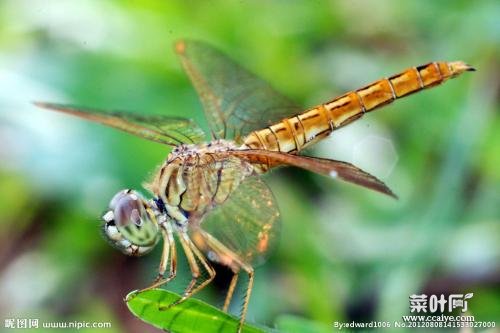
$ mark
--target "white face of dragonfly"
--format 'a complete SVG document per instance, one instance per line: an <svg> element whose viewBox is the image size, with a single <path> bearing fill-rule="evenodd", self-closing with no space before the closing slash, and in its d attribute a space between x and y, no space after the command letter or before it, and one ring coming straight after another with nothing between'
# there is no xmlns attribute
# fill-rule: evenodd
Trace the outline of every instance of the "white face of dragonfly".
<svg viewBox="0 0 500 333"><path fill-rule="evenodd" d="M145 199L138 192L131 190L122 190L115 195L110 202L108 211L102 217L104 221L103 230L105 237L112 245L128 255L135 256L141 256L151 251L159 240L159 231L155 216L153 211Z"/></svg>

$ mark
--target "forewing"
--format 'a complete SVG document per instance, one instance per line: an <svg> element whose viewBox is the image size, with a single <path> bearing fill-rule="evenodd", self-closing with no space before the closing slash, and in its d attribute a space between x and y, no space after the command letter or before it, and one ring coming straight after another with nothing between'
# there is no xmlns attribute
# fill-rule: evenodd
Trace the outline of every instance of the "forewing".
<svg viewBox="0 0 500 333"><path fill-rule="evenodd" d="M119 129L143 138L153 141L174 146L184 143L198 143L205 141L205 134L201 128L193 121L188 119L155 115L145 116L132 113L109 111L77 107L54 103L36 102L35 105L47 109L61 112L73 115Z"/></svg>
<svg viewBox="0 0 500 333"><path fill-rule="evenodd" d="M179 55L184 68L200 96L209 125L215 138L229 138L238 141L244 136L252 131L263 128L302 110L292 102L276 91L266 82L245 69L220 52L205 43L187 40L176 43L176 50Z"/></svg>
<svg viewBox="0 0 500 333"><path fill-rule="evenodd" d="M213 236L229 249L238 255L243 261L256 265L263 262L272 251L276 245L280 229L280 213L274 197L268 186L257 176L250 176L245 179L232 193L223 204L215 207L202 221L201 228Z"/></svg>
<svg viewBox="0 0 500 333"><path fill-rule="evenodd" d="M307 170L334 178L338 178L342 180L362 186L385 194L394 198L398 198L386 184L374 176L347 162L321 158L302 156L264 150L242 150L240 151L233 151L225 153L240 157L254 164L265 164L273 166L285 165L298 167Z"/></svg>

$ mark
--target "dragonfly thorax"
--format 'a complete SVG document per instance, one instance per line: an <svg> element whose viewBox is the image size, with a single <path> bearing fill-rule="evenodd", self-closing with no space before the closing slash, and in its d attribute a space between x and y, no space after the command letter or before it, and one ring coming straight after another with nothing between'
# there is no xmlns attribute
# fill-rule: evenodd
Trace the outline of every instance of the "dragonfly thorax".
<svg viewBox="0 0 500 333"><path fill-rule="evenodd" d="M219 154L223 152L240 149L234 141L222 140L215 140L210 142L197 144L182 144L173 149L163 164L158 170L152 181L144 186L156 197L162 200L168 215L179 224L187 223L187 220L199 220L211 209L217 205L223 203L245 178L254 172L253 165L237 157L233 157L229 154Z"/></svg>
<svg viewBox="0 0 500 333"><path fill-rule="evenodd" d="M197 144L183 144L176 146L168 156L167 161L173 160L178 158L187 159L185 158L195 157L201 154L210 153L217 153L225 151L238 149L238 145L234 141L221 139Z"/></svg>

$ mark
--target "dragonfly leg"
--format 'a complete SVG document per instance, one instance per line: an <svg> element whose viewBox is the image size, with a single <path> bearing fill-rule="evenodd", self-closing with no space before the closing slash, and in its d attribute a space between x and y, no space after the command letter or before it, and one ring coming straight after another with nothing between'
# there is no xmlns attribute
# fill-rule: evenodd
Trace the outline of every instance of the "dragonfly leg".
<svg viewBox="0 0 500 333"><path fill-rule="evenodd" d="M156 287L163 284L167 283L176 277L177 269L177 256L174 238L172 229L169 223L162 225L162 232L164 239L164 246L160 263L158 275L154 283ZM169 274L167 278L164 277L167 266L169 260L168 268L169 266Z"/></svg>
<svg viewBox="0 0 500 333"><path fill-rule="evenodd" d="M249 278L246 291L243 307L241 312L239 325L238 328L238 332L241 332L246 318L246 315L251 294L253 288L254 276L254 270L252 266L241 259L239 255L229 249L209 233L199 229L209 249L213 251L217 256L218 262L229 267L233 271L234 275L231 281L224 305L223 310L226 311L232 297L237 281L239 272L242 270L246 272Z"/></svg>
<svg viewBox="0 0 500 333"><path fill-rule="evenodd" d="M239 272L235 272L237 273L233 273L233 276L230 283L226 297L224 302L223 309L224 312L228 312L228 310L232 297L234 293L235 287L236 286L239 274Z"/></svg>
<svg viewBox="0 0 500 333"><path fill-rule="evenodd" d="M163 240L163 245L162 254L159 267L159 272L156 278L151 285L136 292L132 295L134 296L139 293L148 290L159 287L160 286L166 284L176 277L177 267L177 257L174 238L173 237L173 233L170 225L162 225L161 229ZM167 265L169 268L169 273L168 277L165 277L165 273L167 269Z"/></svg>
<svg viewBox="0 0 500 333"><path fill-rule="evenodd" d="M194 244L186 233L180 233L179 239L187 258L190 269L192 273L192 278L189 284L184 291L183 295L180 299L165 307L160 307L160 310L164 310L179 304L181 303L202 289L211 282L214 278L216 273L214 269L212 268L203 255ZM209 277L197 285L201 275L201 271L199 266L197 260L201 263L209 275Z"/></svg>
<svg viewBox="0 0 500 333"><path fill-rule="evenodd" d="M246 318L246 315L251 294L253 288L254 278L254 268L247 264L242 264L242 268L248 275L249 280L248 280L246 292L243 307L241 312L240 321L238 329L238 332L241 332L244 323Z"/></svg>

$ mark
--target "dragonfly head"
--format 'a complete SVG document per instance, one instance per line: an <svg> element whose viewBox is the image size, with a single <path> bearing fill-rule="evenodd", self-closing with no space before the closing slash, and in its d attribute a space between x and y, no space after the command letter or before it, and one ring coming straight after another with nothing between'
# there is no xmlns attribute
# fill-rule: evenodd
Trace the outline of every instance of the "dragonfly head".
<svg viewBox="0 0 500 333"><path fill-rule="evenodd" d="M112 245L128 255L135 256L141 256L151 251L159 240L159 231L154 211L145 199L138 192L126 189L119 192L113 197L109 205L109 209L103 216L104 223L102 227L105 237Z"/></svg>

